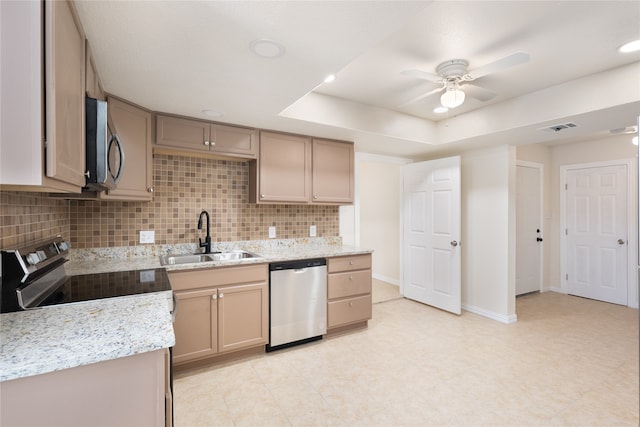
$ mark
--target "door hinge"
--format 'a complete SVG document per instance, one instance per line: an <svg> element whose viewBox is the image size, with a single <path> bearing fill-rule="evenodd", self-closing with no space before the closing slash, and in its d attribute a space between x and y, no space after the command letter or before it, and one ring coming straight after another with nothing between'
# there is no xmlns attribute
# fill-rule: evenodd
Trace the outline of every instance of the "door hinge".
<svg viewBox="0 0 640 427"><path fill-rule="evenodd" d="M565 228L565 235L568 235L568 230L569 229Z"/></svg>
<svg viewBox="0 0 640 427"><path fill-rule="evenodd" d="M565 190L568 190L568 185L569 184L565 183Z"/></svg>
<svg viewBox="0 0 640 427"><path fill-rule="evenodd" d="M568 280L568 274L565 275L565 280Z"/></svg>

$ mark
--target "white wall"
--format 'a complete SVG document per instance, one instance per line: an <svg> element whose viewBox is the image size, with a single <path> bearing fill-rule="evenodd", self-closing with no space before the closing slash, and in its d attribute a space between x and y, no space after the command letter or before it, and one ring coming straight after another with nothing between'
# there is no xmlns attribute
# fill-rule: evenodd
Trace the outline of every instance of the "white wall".
<svg viewBox="0 0 640 427"><path fill-rule="evenodd" d="M492 148L463 153L461 166L462 182L461 190L462 200L462 304L464 309L506 323L515 322L515 148L510 146L501 146Z"/></svg>
<svg viewBox="0 0 640 427"><path fill-rule="evenodd" d="M398 285L400 284L400 237L401 199L401 180L402 166L408 160L391 157L359 154L357 158L357 171L359 235L359 246L374 250L372 260L372 273L374 278Z"/></svg>

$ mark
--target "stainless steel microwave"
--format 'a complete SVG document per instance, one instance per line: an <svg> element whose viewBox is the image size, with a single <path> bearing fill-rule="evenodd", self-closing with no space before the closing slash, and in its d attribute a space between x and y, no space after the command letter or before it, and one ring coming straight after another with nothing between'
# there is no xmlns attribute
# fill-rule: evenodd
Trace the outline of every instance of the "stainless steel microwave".
<svg viewBox="0 0 640 427"><path fill-rule="evenodd" d="M125 157L121 142L115 130L109 123L108 108L108 102L86 97L85 113L86 117L86 188L96 191L114 190L122 175Z"/></svg>

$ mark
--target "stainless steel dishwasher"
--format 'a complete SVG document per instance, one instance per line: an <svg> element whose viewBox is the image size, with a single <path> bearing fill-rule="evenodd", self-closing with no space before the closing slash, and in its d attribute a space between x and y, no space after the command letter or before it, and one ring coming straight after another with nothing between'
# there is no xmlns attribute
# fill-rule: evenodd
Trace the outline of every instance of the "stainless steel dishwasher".
<svg viewBox="0 0 640 427"><path fill-rule="evenodd" d="M266 347L267 352L319 339L327 332L327 271L325 259L310 259L297 261L276 263L270 264L270 340Z"/></svg>

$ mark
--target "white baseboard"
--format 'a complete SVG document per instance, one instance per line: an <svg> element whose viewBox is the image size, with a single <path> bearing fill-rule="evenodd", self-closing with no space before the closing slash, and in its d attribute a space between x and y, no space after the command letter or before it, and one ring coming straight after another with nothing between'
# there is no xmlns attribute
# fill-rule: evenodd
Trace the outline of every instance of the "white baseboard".
<svg viewBox="0 0 640 427"><path fill-rule="evenodd" d="M509 316L483 309L482 308L466 304L463 304L462 307L464 310L490 319L495 320L502 323L509 324L517 322L517 314L509 315Z"/></svg>
<svg viewBox="0 0 640 427"><path fill-rule="evenodd" d="M398 279L395 279L387 277L382 275L376 274L375 273L371 275L373 279L380 280L396 286L400 286L400 283Z"/></svg>

